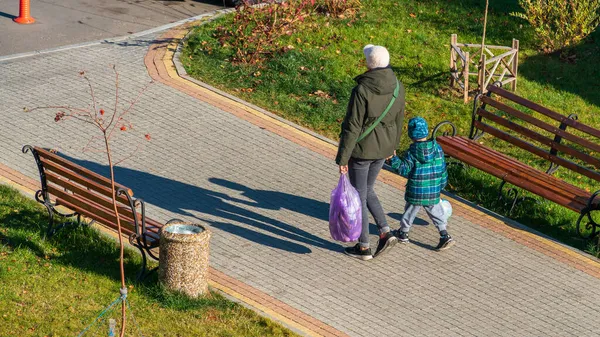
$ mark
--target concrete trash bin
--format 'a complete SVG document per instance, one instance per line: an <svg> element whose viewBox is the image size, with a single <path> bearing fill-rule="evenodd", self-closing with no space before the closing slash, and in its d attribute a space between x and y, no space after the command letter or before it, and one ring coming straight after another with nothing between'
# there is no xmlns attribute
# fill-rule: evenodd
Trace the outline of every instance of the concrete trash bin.
<svg viewBox="0 0 600 337"><path fill-rule="evenodd" d="M168 289L182 292L187 295L194 298L204 294L208 291L209 249L210 231L202 225L179 221L170 221L160 231L159 276L159 282L163 283Z"/></svg>

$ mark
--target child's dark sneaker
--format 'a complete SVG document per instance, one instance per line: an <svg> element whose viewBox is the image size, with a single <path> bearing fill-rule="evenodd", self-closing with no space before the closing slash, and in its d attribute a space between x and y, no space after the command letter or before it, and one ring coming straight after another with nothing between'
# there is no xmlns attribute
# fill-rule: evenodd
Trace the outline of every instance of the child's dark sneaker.
<svg viewBox="0 0 600 337"><path fill-rule="evenodd" d="M396 237L397 237L399 242L402 243L409 243L408 233L400 230L399 229L396 233Z"/></svg>
<svg viewBox="0 0 600 337"><path fill-rule="evenodd" d="M358 243L354 246L345 248L345 254L349 255L350 256L364 261L369 260L373 258L371 251L371 249L369 248L365 250L360 248L360 246Z"/></svg>
<svg viewBox="0 0 600 337"><path fill-rule="evenodd" d="M440 240L438 245L435 249L439 251L447 249L454 245L455 242L450 235L444 235L440 237Z"/></svg>
<svg viewBox="0 0 600 337"><path fill-rule="evenodd" d="M384 237L379 239L378 245L375 253L373 257L377 257L381 255L390 248L394 246L396 244L398 240L392 232L387 232Z"/></svg>

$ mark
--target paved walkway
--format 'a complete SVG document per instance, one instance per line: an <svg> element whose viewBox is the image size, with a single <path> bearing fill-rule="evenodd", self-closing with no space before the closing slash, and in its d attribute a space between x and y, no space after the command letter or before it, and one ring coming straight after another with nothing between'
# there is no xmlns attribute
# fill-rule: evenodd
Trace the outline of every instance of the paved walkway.
<svg viewBox="0 0 600 337"><path fill-rule="evenodd" d="M121 75L122 101L133 98L139 88L153 78L157 80L144 95L131 118L135 129L152 135L152 141L115 171L118 180L130 187L149 204L147 212L160 221L175 217L207 222L214 232L211 249L211 264L219 272L331 327L327 335L374 336L598 336L600 325L597 309L600 302L600 265L593 260L456 200L452 200L455 211L448 228L458 242L453 248L441 253L432 250L438 236L432 225L415 226L411 236L414 243L396 248L384 257L361 263L341 254L343 246L330 239L327 222L329 195L338 180L337 168L332 159L334 147L329 144L175 76L168 49L161 44L148 48L159 36L151 35L128 43L102 44L0 62L0 163L31 178L38 177L33 158L20 152L24 143L58 149L63 155L97 172L108 172L101 155L80 152L91 131L79 123L54 123L52 112L24 113L23 106L64 105L86 106L89 102L84 82L78 79L79 70L86 70L93 82L102 107L111 105L114 83L109 64L115 63ZM386 171L376 188L391 223L397 226L403 204L402 179ZM131 147L123 145L125 154Z"/></svg>
<svg viewBox="0 0 600 337"><path fill-rule="evenodd" d="M8 55L18 53L28 52L78 43L127 35L151 29L155 27L209 12L223 7L223 0L91 0L87 1L77 0L31 0L31 16L37 21L33 24L23 25L14 23L12 19L19 15L19 0L0 0L0 55Z"/></svg>

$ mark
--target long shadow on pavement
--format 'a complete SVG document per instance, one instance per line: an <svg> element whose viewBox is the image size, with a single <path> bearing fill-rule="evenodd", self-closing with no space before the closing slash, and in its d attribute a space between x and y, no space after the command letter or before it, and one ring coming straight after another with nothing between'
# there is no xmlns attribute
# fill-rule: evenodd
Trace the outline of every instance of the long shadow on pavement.
<svg viewBox="0 0 600 337"><path fill-rule="evenodd" d="M235 235L260 244L298 254L306 254L312 252L307 245L338 252L343 249L340 245L319 237L297 226L280 221L234 204L242 201L227 194L196 186L149 173L122 167L115 167L115 175L118 181L133 190L136 197L142 198L146 202L164 209L170 212L204 221L215 227ZM247 206L253 206L257 208L275 209L270 198L276 196L283 207L304 214L321 219L320 214L327 214L328 204L310 199L281 192L253 190L243 185L220 179L213 178L212 181L226 187L234 187L243 190L253 198L253 203L243 202ZM108 176L108 166L85 160L80 160L62 155L67 159L99 174ZM236 222L253 227L259 231L237 225ZM207 220L205 216L199 216L198 213L211 216ZM263 232L268 232L274 235L270 235ZM152 218L152 213L147 215ZM307 205L306 209L301 205ZM297 204L292 207L293 202Z"/></svg>
<svg viewBox="0 0 600 337"><path fill-rule="evenodd" d="M0 12L0 17L8 18L8 19L12 20L16 18L17 18L17 16L3 12Z"/></svg>

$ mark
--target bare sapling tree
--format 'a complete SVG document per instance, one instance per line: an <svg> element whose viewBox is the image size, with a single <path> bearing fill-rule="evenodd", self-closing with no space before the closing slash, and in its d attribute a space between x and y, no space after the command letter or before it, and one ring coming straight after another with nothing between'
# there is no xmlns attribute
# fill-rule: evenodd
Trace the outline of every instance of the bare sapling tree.
<svg viewBox="0 0 600 337"><path fill-rule="evenodd" d="M110 178L112 193L112 205L116 221L120 251L120 257L119 261L120 269L121 293L122 297L127 291L124 267L124 248L121 223L117 203L117 193L115 187L114 167L123 161L129 158L140 149L139 143L131 153L115 162L111 145L119 133L134 130L133 126L128 118L131 111L152 82L148 83L139 91L134 99L125 103L124 107L120 107L119 74L114 64L111 67L115 76L115 86L114 105L112 109L105 109L99 105L92 83L85 72L81 71L79 75L86 81L91 99L90 105L86 108L78 108L70 106L45 106L32 108L25 111L45 110L49 109L57 111L54 118L55 122L64 122L72 120L91 125L99 131L100 135L91 137L84 147L82 152L103 152L106 156L110 173ZM126 324L126 301L121 301L122 324L120 330L120 336L124 337ZM150 141L151 137L147 132L144 136L146 141Z"/></svg>

